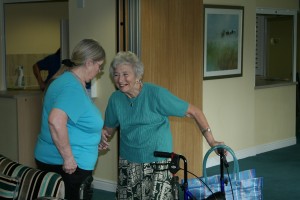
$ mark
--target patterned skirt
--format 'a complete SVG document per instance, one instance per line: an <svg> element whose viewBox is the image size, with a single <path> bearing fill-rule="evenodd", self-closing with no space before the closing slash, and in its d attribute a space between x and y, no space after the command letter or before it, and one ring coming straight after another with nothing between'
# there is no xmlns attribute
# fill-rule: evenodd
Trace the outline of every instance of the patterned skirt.
<svg viewBox="0 0 300 200"><path fill-rule="evenodd" d="M117 200L173 200L171 179L173 175L169 172L168 167L168 161L164 161L149 163L133 163L121 158L119 160L119 174L118 185L116 195Z"/></svg>

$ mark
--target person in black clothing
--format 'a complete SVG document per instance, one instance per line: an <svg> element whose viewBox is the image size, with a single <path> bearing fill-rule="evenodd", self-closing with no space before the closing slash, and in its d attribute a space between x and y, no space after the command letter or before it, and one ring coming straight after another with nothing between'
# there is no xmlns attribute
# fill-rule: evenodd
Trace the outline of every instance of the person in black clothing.
<svg viewBox="0 0 300 200"><path fill-rule="evenodd" d="M41 90L44 90L48 82L52 77L59 69L61 65L61 52L60 48L53 54L49 55L36 63L33 66L33 72L37 80ZM44 71L42 70L48 71L48 75L44 81L41 75L41 71Z"/></svg>

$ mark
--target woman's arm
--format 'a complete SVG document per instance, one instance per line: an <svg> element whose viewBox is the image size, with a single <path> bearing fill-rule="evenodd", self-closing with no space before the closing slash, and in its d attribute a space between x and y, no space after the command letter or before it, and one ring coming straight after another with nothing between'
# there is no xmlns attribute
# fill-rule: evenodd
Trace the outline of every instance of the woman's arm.
<svg viewBox="0 0 300 200"><path fill-rule="evenodd" d="M215 141L209 125L207 120L204 114L200 109L195 106L191 104L190 103L187 111L186 116L193 118L196 122L200 131L203 135L205 138L207 142L211 147L221 144L223 144L223 142L221 142Z"/></svg>
<svg viewBox="0 0 300 200"><path fill-rule="evenodd" d="M48 121L50 129L51 134L53 141L61 155L64 161L63 165L63 169L66 173L70 174L74 173L77 167L77 164L72 153L71 146L70 146L68 133L67 124L68 117L65 112L59 109L53 108L49 115Z"/></svg>
<svg viewBox="0 0 300 200"><path fill-rule="evenodd" d="M33 72L37 80L41 90L44 90L45 88L45 83L42 78L40 70L37 64L34 64L33 67Z"/></svg>
<svg viewBox="0 0 300 200"><path fill-rule="evenodd" d="M116 130L116 128L109 128L105 126L102 130L102 132L101 141L98 148L99 152L101 150L105 150L109 149L109 141L108 141L112 136Z"/></svg>

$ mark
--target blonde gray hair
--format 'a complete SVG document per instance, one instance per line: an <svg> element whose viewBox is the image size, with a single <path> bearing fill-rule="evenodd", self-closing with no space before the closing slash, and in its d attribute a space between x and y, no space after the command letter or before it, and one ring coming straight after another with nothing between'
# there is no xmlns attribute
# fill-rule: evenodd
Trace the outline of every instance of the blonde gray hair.
<svg viewBox="0 0 300 200"><path fill-rule="evenodd" d="M92 39L82 39L74 48L70 59L74 64L76 66L83 65L89 59L90 59L95 62L98 61L104 61L105 59L105 52L102 46L96 41Z"/></svg>
<svg viewBox="0 0 300 200"><path fill-rule="evenodd" d="M71 59L65 59L70 62L71 66L69 66L65 64L61 65L60 69L54 75L50 80L46 87L47 89L51 82L66 71L68 71L73 67L79 66L85 64L85 62L89 59L90 59L95 62L98 61L105 61L105 52L102 46L96 41L92 39L83 39L77 44L73 50L72 54Z"/></svg>

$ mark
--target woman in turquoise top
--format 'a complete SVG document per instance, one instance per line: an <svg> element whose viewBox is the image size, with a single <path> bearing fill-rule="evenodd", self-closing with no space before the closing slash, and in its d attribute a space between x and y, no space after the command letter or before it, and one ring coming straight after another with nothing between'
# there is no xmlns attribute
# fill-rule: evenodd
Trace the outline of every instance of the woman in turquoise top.
<svg viewBox="0 0 300 200"><path fill-rule="evenodd" d="M104 128L100 145L100 149L107 149L109 145L107 139L112 136L116 129L120 128L119 177L116 197L120 200L131 199L173 199L171 182L172 174L167 170L162 170L167 168L166 164L167 160L163 158L154 157L152 152L157 151L172 152L172 138L169 121L168 117L173 116L182 117L187 116L193 118L211 147L222 143L215 141L203 112L192 104L180 99L171 93L166 89L156 85L142 82L144 70L143 65L135 54L128 52L119 52L112 61L109 71L112 78L118 90L111 95L105 114Z"/></svg>
<svg viewBox="0 0 300 200"><path fill-rule="evenodd" d="M45 92L43 107L41 129L35 149L35 156L38 168L47 171L53 171L61 174L66 187L65 194L65 199L75 200L79 199L79 188L81 183L88 177L92 175L98 156L98 147L101 137L101 131L103 127L103 121L102 116L98 109L93 103L86 90L86 82L90 82L102 69L105 58L105 51L96 41L89 39L83 39L73 50L71 59L69 62L69 69L64 71L65 65L59 72L65 71L60 75L56 76L47 88Z"/></svg>

